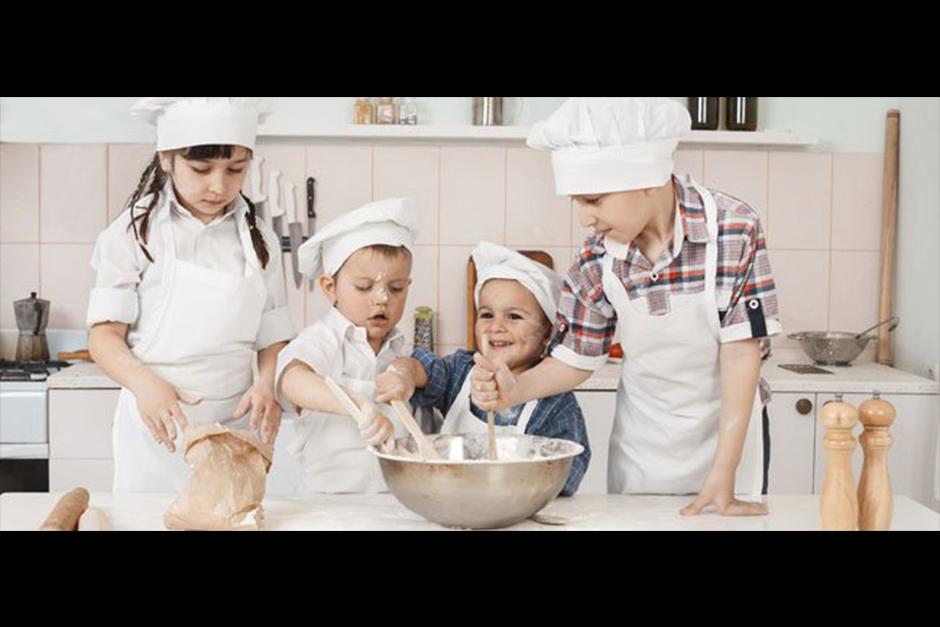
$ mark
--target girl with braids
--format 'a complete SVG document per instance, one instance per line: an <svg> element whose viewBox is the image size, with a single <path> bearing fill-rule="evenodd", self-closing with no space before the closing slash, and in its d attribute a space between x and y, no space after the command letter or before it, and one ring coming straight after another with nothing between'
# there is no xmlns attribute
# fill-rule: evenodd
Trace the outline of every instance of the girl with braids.
<svg viewBox="0 0 940 627"><path fill-rule="evenodd" d="M179 492L189 474L176 440L188 423L220 422L228 426L260 429L265 444L272 445L280 424L281 410L274 397L273 382L278 353L294 335L288 313L279 242L269 227L256 216L253 204L240 193L253 150L258 125L264 117L259 98L144 98L131 111L157 127L156 155L144 172L123 213L98 238L91 262L98 274L88 307L89 350L105 372L122 386L114 422L114 492Z"/></svg>

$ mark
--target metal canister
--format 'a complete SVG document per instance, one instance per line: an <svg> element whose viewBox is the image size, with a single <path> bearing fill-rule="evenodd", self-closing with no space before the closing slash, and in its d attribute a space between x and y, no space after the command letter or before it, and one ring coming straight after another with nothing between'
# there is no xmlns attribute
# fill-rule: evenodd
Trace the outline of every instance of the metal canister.
<svg viewBox="0 0 940 627"><path fill-rule="evenodd" d="M503 97L472 97L473 111L473 125L488 126L499 126L503 124Z"/></svg>
<svg viewBox="0 0 940 627"><path fill-rule="evenodd" d="M433 352L434 348L433 327L433 311L431 307L427 306L420 306L415 309L414 315L415 319L414 346L416 348L421 347Z"/></svg>

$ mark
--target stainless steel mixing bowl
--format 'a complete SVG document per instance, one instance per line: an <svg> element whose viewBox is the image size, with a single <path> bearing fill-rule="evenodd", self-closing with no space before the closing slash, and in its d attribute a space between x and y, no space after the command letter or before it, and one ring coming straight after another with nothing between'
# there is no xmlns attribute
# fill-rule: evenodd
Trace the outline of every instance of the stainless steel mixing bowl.
<svg viewBox="0 0 940 627"><path fill-rule="evenodd" d="M444 460L420 460L414 442L410 437L397 439L392 453L383 453L370 446L369 451L378 457L382 472L389 489L404 506L428 520L447 526L478 529L506 527L528 518L543 508L559 494L566 480L573 458L583 451L582 445L566 440L526 435L497 435L498 461L487 460L487 434L443 434L427 436Z"/></svg>

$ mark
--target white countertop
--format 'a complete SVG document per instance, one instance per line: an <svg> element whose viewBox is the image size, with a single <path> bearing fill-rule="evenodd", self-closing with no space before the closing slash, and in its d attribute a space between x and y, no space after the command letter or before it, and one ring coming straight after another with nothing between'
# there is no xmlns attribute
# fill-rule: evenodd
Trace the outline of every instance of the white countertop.
<svg viewBox="0 0 940 627"><path fill-rule="evenodd" d="M559 498L542 510L542 514L566 518L565 525L545 525L528 520L507 530L650 530L709 531L714 530L769 531L820 530L817 495L775 495L766 497L771 514L759 517L723 517L711 512L688 518L679 515L677 510L690 502L691 497L614 495ZM427 521L406 509L390 494L374 495L325 495L308 499L266 499L264 503L266 530L444 530L448 528ZM89 506L103 509L115 530L163 530L163 513L175 497L171 495L116 495L109 493L92 493ZM5 493L0 496L0 530L35 530L62 494L58 493ZM892 530L940 531L940 515L904 496L895 496Z"/></svg>
<svg viewBox="0 0 940 627"><path fill-rule="evenodd" d="M120 389L119 385L107 375L99 365L91 362L79 361L73 362L71 366L63 369L49 376L47 380L47 389Z"/></svg>
<svg viewBox="0 0 940 627"><path fill-rule="evenodd" d="M871 362L857 362L847 367L818 366L834 374L798 374L779 368L780 364L800 363L810 365L810 360L781 359L774 357L764 363L762 373L774 392L869 393L876 389L883 394L940 394L940 383L906 372ZM119 387L96 363L78 362L72 366L50 376L48 380L48 388L53 389L96 388L115 389ZM582 391L616 391L621 365L609 362L594 373L590 379L576 389Z"/></svg>

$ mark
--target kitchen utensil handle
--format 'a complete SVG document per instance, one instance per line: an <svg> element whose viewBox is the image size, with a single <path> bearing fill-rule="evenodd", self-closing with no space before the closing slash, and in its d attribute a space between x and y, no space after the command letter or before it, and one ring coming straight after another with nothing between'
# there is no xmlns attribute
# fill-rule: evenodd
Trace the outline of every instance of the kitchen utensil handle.
<svg viewBox="0 0 940 627"><path fill-rule="evenodd" d="M899 323L899 318L896 316L892 316L856 334L855 338L859 338L867 333L872 330L886 324L891 323L892 325L888 330L888 332L893 331Z"/></svg>
<svg viewBox="0 0 940 627"><path fill-rule="evenodd" d="M881 286L879 319L891 317L894 304L894 283L896 236L898 193L899 141L900 110L891 109L886 113L883 179L883 195L882 202L883 208L881 258ZM892 366L894 361L893 357L892 336L883 329L879 333L877 356L877 363Z"/></svg>
<svg viewBox="0 0 940 627"><path fill-rule="evenodd" d="M262 193L262 180L261 182L262 172L261 167L264 160L263 156L255 154L252 159L250 167L250 188L251 200L255 203L263 202L266 199Z"/></svg>
<svg viewBox="0 0 940 627"><path fill-rule="evenodd" d="M285 201L286 214L288 223L294 223L298 221L296 210L295 184L289 181L285 183Z"/></svg>
<svg viewBox="0 0 940 627"><path fill-rule="evenodd" d="M344 390L330 377L323 377L324 381L335 397L356 422L361 426L363 422L364 418L359 408Z"/></svg>
<svg viewBox="0 0 940 627"><path fill-rule="evenodd" d="M489 410L487 414L488 452L488 459L493 460L498 460L498 455L496 446L495 427L495 412ZM487 334L481 334L481 350L484 357L489 358L490 354L490 346L489 339Z"/></svg>
<svg viewBox="0 0 940 627"><path fill-rule="evenodd" d="M306 182L307 196L307 215L308 219L312 219L316 218L315 205L315 181L314 177L308 177Z"/></svg>
<svg viewBox="0 0 940 627"><path fill-rule="evenodd" d="M72 360L83 360L93 362L94 360L88 350L78 350L80 351L68 352L59 352L57 355L57 359L61 361Z"/></svg>
<svg viewBox="0 0 940 627"><path fill-rule="evenodd" d="M407 406L401 400L392 400L391 404L402 423L412 436L418 446L419 454L423 457L437 459L441 459L440 455L427 440Z"/></svg>
<svg viewBox="0 0 940 627"><path fill-rule="evenodd" d="M36 325L33 334L35 336L39 334L42 324L42 307L38 300L34 304L34 310L36 314Z"/></svg>

